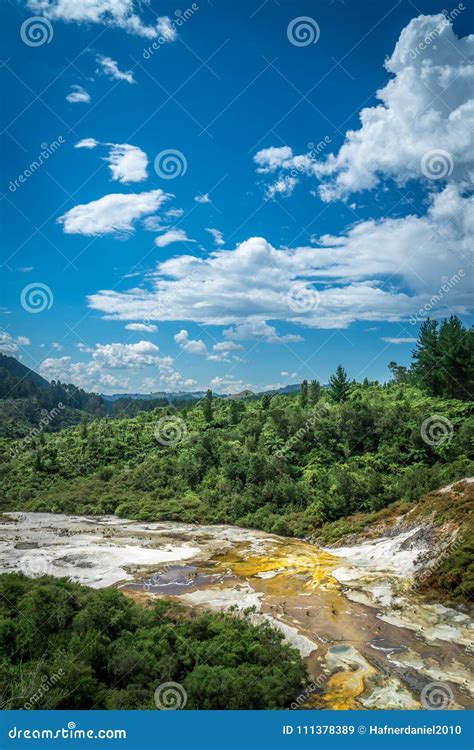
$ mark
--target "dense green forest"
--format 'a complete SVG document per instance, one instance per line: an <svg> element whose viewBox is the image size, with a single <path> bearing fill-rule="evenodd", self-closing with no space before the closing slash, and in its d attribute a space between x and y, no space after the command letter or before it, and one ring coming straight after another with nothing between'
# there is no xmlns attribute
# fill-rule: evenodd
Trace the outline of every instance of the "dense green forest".
<svg viewBox="0 0 474 750"><path fill-rule="evenodd" d="M412 501L433 488L473 473L472 450L473 419L469 391L472 381L473 334L452 317L439 327L429 321L422 327L411 370L390 363L394 378L386 384L350 382L340 365L326 388L304 382L298 395L265 395L258 399L215 399L210 391L200 403L178 409L166 406L129 418L111 420L106 417L52 434L41 434L28 442L1 441L2 509L102 514L111 512L124 517L148 520L162 519L212 523L234 523L283 534L306 536L325 523L357 512L378 510L397 500ZM443 336L443 356L439 357L439 342Z"/></svg>
<svg viewBox="0 0 474 750"><path fill-rule="evenodd" d="M0 692L3 709L155 709L155 690L164 683L177 682L187 694L186 709L272 709L288 707L300 691L308 675L297 651L284 643L282 634L266 624L252 625L245 616L236 617L228 614L198 614L180 605L156 599L149 608L141 607L114 589L96 591L66 581L45 577L39 580L31 580L15 573L0 576Z"/></svg>

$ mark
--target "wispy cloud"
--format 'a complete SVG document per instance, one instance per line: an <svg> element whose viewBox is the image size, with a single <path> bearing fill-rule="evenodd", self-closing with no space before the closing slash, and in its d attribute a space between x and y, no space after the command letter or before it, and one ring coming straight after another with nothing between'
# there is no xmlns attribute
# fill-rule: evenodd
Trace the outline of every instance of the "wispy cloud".
<svg viewBox="0 0 474 750"><path fill-rule="evenodd" d="M71 103L90 103L91 99L90 95L84 88L74 83L71 87L71 92L66 96L66 100Z"/></svg>
<svg viewBox="0 0 474 750"><path fill-rule="evenodd" d="M96 60L100 66L99 70L109 77L115 80L124 81L130 84L136 83L134 76L132 71L121 71L117 61L110 57L98 54Z"/></svg>

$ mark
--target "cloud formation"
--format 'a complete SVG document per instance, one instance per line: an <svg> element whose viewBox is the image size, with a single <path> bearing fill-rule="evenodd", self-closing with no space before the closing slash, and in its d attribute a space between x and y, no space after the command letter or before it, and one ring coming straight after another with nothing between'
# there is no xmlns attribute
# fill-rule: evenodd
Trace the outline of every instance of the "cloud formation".
<svg viewBox="0 0 474 750"><path fill-rule="evenodd" d="M153 324L137 323L130 323L125 326L126 330L146 332L155 332L158 330L157 326Z"/></svg>
<svg viewBox="0 0 474 750"><path fill-rule="evenodd" d="M121 71L117 61L110 57L98 54L96 60L100 66L99 70L109 77L115 80L122 80L132 84L136 83L133 73L133 71Z"/></svg>
<svg viewBox="0 0 474 750"><path fill-rule="evenodd" d="M144 22L139 13L143 6L133 0L27 0L27 6L32 12L42 15L51 20L60 20L67 22L99 24L124 30L128 33L151 39L160 37L169 42L174 41L177 37L176 30L172 27L170 19L166 16L155 18L153 25Z"/></svg>
<svg viewBox="0 0 474 750"><path fill-rule="evenodd" d="M187 235L186 231L179 229L170 229L163 234L159 236L155 239L155 245L160 248L163 248L173 243L180 242L194 242L194 240L190 239Z"/></svg>
<svg viewBox="0 0 474 750"><path fill-rule="evenodd" d="M225 244L224 242L223 233L219 229L213 228L206 228L206 231L211 234L214 240L214 244L217 246L221 246Z"/></svg>
<svg viewBox="0 0 474 750"><path fill-rule="evenodd" d="M111 146L109 154L106 158L112 175L112 179L116 180L124 184L135 182L139 182L147 179L147 173L148 159L146 153L139 148L129 144L106 144Z"/></svg>
<svg viewBox="0 0 474 750"><path fill-rule="evenodd" d="M458 38L444 14L415 17L402 31L392 54L385 62L385 69L394 76L377 94L380 104L362 109L360 113L361 128L347 132L345 140L338 153L323 157L326 138L308 153L296 156L289 146L263 148L254 157L258 173L277 176L266 187L267 197L289 196L303 175L320 181L318 193L325 202L345 198L352 193L375 188L382 179L392 179L400 185L412 179L426 180L432 188L434 178L450 183L473 182L474 173L474 67L472 63L474 52L474 35Z"/></svg>
<svg viewBox="0 0 474 750"><path fill-rule="evenodd" d="M428 302L446 277L458 273L459 278L449 291L449 298L431 307L433 315L446 313L445 303L453 312L466 313L472 305L468 262L472 254L472 238L474 231L474 197L465 195L458 186L450 185L440 192L432 194L426 216L411 215L401 218L362 221L340 235L325 235L319 238L319 245L277 249L262 237L250 238L232 250L218 249L205 258L183 255L161 262L152 276L153 288L121 292L105 290L91 296L88 303L109 318L124 320L190 320L201 324L262 326L262 322L283 321L318 328L346 327L355 321L398 321L407 319ZM295 305L293 292L302 286L316 291ZM279 337L277 332L268 332L267 338Z"/></svg>
<svg viewBox="0 0 474 750"><path fill-rule="evenodd" d="M91 136L80 140L74 146L74 148L91 150L101 146L107 146L109 149L109 155L103 159L109 164L109 168L113 179L123 184L143 181L147 179L148 175L147 169L148 165L148 159L147 154L138 147L130 144L102 143Z"/></svg>
<svg viewBox="0 0 474 750"><path fill-rule="evenodd" d="M129 389L129 375L144 370L149 367L153 367L153 376L158 372L161 388L192 388L197 384L193 379L184 377L176 370L172 357L160 355L158 346L148 341L142 341L132 344L113 343L109 344L97 344L93 347L79 347L82 352L92 355L87 361L74 362L70 356L55 358L46 358L40 365L39 372L48 380L59 380L64 383L72 382L87 390L108 392Z"/></svg>
<svg viewBox="0 0 474 750"><path fill-rule="evenodd" d="M77 205L58 218L57 222L63 225L63 231L67 234L79 234L87 236L100 236L108 234L119 234L126 235L133 232L135 222L157 211L163 203L171 197L160 189L139 193L118 193L106 195L99 199L86 204Z"/></svg>
<svg viewBox="0 0 474 750"><path fill-rule="evenodd" d="M193 340L189 339L189 334L187 330L183 329L178 333L174 337L175 342L179 345L182 350L192 354L207 356L207 348L205 344L202 340Z"/></svg>
<svg viewBox="0 0 474 750"><path fill-rule="evenodd" d="M91 99L90 94L81 86L74 83L71 87L71 92L66 96L66 100L70 103L90 103Z"/></svg>
<svg viewBox="0 0 474 750"><path fill-rule="evenodd" d="M13 354L19 351L21 346L25 346L31 344L30 338L24 336L20 336L16 337L12 335L6 331L0 331L0 352L7 354Z"/></svg>

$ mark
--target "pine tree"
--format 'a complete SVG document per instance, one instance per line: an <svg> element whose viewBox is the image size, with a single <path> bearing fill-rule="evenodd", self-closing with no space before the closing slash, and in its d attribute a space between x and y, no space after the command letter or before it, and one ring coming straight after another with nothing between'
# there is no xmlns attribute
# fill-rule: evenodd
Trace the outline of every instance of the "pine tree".
<svg viewBox="0 0 474 750"><path fill-rule="evenodd" d="M307 407L308 401L308 382L305 378L301 384L300 393L300 402L303 409Z"/></svg>
<svg viewBox="0 0 474 750"><path fill-rule="evenodd" d="M438 322L428 319L421 324L417 345L415 350L412 355L414 360L413 371L415 381L420 387L426 389L432 396L440 395L442 390L442 383L441 356L439 344Z"/></svg>
<svg viewBox="0 0 474 750"><path fill-rule="evenodd" d="M440 327L438 341L440 357L440 373L441 387L443 395L465 400L473 397L474 368L474 331L465 328L458 316L453 315L448 319L444 320Z"/></svg>
<svg viewBox="0 0 474 750"><path fill-rule="evenodd" d="M203 411L205 419L208 424L212 423L213 419L213 397L212 390L208 389L204 398L203 405Z"/></svg>
<svg viewBox="0 0 474 750"><path fill-rule="evenodd" d="M347 398L350 385L350 381L348 380L346 372L342 365L338 365L335 374L330 377L329 382L329 392L334 401L339 402L344 402Z"/></svg>
<svg viewBox="0 0 474 750"><path fill-rule="evenodd" d="M313 378L310 385L309 394L310 404L314 405L318 402L321 392L321 387L319 381Z"/></svg>

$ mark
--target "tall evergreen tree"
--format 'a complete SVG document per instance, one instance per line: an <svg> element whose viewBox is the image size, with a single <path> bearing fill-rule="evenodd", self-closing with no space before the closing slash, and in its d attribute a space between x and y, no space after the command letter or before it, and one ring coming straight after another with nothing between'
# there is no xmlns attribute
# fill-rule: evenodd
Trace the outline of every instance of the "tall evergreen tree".
<svg viewBox="0 0 474 750"><path fill-rule="evenodd" d="M350 383L345 370L342 365L338 365L335 374L330 377L329 382L329 392L334 401L338 402L342 402L347 399Z"/></svg>
<svg viewBox="0 0 474 750"><path fill-rule="evenodd" d="M306 408L308 403L308 382L305 378L301 384L300 393L300 401L302 408Z"/></svg>
<svg viewBox="0 0 474 750"><path fill-rule="evenodd" d="M309 392L309 399L311 404L314 405L318 402L321 392L321 387L319 382L316 378L311 381Z"/></svg>
<svg viewBox="0 0 474 750"><path fill-rule="evenodd" d="M205 419L208 424L212 423L213 419L213 397L212 390L208 389L204 398L203 403L203 411Z"/></svg>
<svg viewBox="0 0 474 750"><path fill-rule="evenodd" d="M428 318L421 326L417 343L416 348L412 355L414 360L413 371L415 381L420 387L425 389L432 395L440 395L442 390L441 363L441 355L439 345L439 340L438 323Z"/></svg>
<svg viewBox="0 0 474 750"><path fill-rule="evenodd" d="M440 357L440 375L442 394L446 396L466 400L473 397L474 371L474 329L467 330L458 317L453 314L440 325L438 342Z"/></svg>

